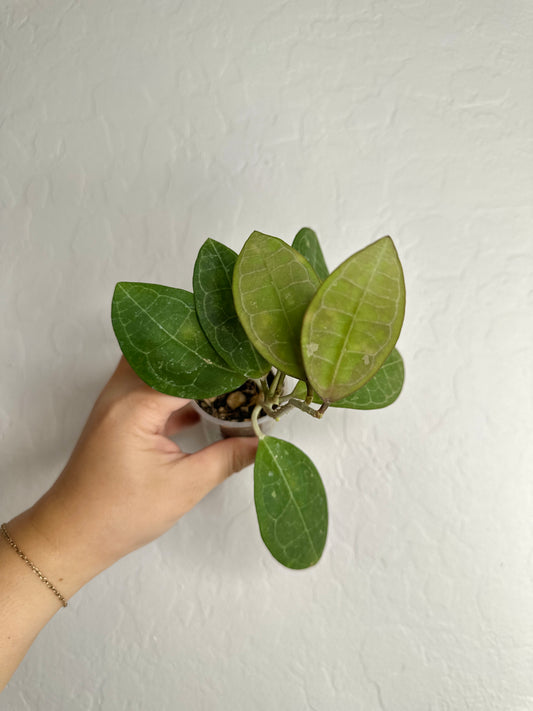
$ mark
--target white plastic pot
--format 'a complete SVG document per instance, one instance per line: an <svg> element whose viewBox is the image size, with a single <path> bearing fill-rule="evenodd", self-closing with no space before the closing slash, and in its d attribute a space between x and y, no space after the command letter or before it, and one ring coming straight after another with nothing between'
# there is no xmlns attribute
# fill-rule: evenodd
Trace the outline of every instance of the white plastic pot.
<svg viewBox="0 0 533 711"><path fill-rule="evenodd" d="M209 443L230 437L251 437L255 436L250 419L241 422L235 421L223 420L215 417L203 410L195 400L192 400L192 407L197 411L200 416L204 434ZM258 423L262 432L266 434L271 430L275 421L266 414L258 419Z"/></svg>

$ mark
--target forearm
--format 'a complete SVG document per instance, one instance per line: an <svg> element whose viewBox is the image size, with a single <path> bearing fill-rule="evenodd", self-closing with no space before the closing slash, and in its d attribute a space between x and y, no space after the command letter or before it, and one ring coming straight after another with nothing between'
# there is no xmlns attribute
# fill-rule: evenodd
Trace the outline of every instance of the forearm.
<svg viewBox="0 0 533 711"><path fill-rule="evenodd" d="M0 690L4 688L39 632L62 606L62 602L5 540L4 536L0 535ZM95 566L94 562L87 562L79 543L65 537L67 531L61 532L50 526L49 535L45 535L40 527L51 517L51 512L45 503L39 502L36 506L7 523L8 534L23 553L58 590L66 601L105 565Z"/></svg>

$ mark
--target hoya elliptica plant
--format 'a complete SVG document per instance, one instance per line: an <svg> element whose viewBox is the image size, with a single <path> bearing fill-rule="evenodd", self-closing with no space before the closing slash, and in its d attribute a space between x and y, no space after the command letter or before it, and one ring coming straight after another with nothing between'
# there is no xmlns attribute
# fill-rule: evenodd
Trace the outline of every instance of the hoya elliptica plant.
<svg viewBox="0 0 533 711"><path fill-rule="evenodd" d="M264 435L257 422L261 408L277 421L293 407L320 419L329 406L364 410L386 407L398 397L404 380L403 360L395 347L404 319L405 289L402 269L392 238L384 237L355 253L329 274L316 234L309 228L301 229L291 245L278 238L254 231L238 253L210 238L201 246L194 266L193 292L156 284L133 282L117 282L112 300L112 324L122 352L139 377L155 389L170 395L200 400L230 392L251 378L260 381L263 400L253 411L252 422L259 441L254 468L254 498L261 537L274 558L289 568L302 569L316 564L324 550L328 525L328 508L324 486L314 463L297 446L276 437ZM294 379L291 392L287 392L287 375ZM271 370L275 375L270 385L266 379Z"/></svg>

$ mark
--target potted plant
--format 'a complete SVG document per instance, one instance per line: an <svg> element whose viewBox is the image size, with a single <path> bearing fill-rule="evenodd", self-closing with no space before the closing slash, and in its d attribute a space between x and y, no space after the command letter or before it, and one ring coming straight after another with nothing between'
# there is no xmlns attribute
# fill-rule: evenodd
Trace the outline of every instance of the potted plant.
<svg viewBox="0 0 533 711"><path fill-rule="evenodd" d="M210 238L200 248L193 273L193 292L161 285L132 282L117 282L112 301L112 325L124 356L141 379L158 391L198 401L233 393L249 381L259 383L260 391L248 424L260 439L254 467L254 498L261 537L272 555L282 564L295 570L312 566L320 559L327 537L328 515L326 494L320 475L311 460L295 445L264 433L257 422L261 412L276 420L295 408L315 418L322 418L329 407L372 409L388 406L400 395L404 376L403 360L395 347L402 325L405 307L405 289L402 269L392 238L385 236L355 253L329 274L316 234L309 228L301 229L291 245L278 238L254 231L238 253Z"/></svg>

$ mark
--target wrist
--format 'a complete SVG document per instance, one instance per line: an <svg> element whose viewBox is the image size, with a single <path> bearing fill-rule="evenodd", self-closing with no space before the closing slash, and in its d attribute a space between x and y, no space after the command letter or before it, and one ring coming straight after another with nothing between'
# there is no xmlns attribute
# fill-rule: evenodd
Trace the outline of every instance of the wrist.
<svg viewBox="0 0 533 711"><path fill-rule="evenodd" d="M2 690L39 632L62 607L60 596L66 601L81 587L105 567L101 560L97 562L89 555L84 555L85 547L76 536L70 535L69 528L62 517L55 514L50 501L45 497L36 505L8 522L5 528L8 536L0 535L0 691ZM43 577L59 592L60 597L46 584Z"/></svg>
<svg viewBox="0 0 533 711"><path fill-rule="evenodd" d="M28 558L55 587L67 601L82 587L99 573L115 561L103 559L99 552L91 547L89 538L85 533L80 522L74 521L49 491L45 496L29 509L13 519L6 525L11 537ZM52 591L46 591L45 584L41 582L43 594L53 595ZM29 575L34 574L27 565ZM24 561L20 559L20 564L24 566Z"/></svg>

